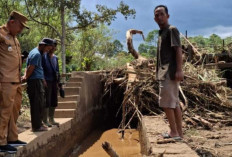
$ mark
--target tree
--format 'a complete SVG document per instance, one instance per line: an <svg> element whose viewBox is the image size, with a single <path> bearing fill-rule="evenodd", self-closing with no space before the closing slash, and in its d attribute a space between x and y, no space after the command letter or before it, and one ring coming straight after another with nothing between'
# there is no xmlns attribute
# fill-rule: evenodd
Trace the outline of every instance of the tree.
<svg viewBox="0 0 232 157"><path fill-rule="evenodd" d="M117 54L118 53L123 51L123 46L120 41L116 39L117 40L114 40L111 44L111 48L112 48L108 53L108 57L111 57Z"/></svg>
<svg viewBox="0 0 232 157"><path fill-rule="evenodd" d="M111 21L116 19L116 14L121 13L126 19L131 16L135 18L135 10L128 8L130 7L122 2L121 1L119 6L115 9L111 9L101 5L96 5L98 13L91 12L86 10L80 11L80 4L81 0L47 0L49 1L41 0L24 0L28 13L31 19L36 22L40 24L44 25L48 27L56 33L58 37L61 41L62 57L62 70L65 74L65 47L66 35L67 31L71 31L81 29L85 29L91 27L97 27L99 23L104 23L111 24ZM74 27L71 26L70 22L77 21L77 25ZM60 21L60 27L54 27L57 25L57 21ZM54 16L58 18L54 21L52 21L53 17L52 15L56 15ZM56 22L55 24L52 22Z"/></svg>
<svg viewBox="0 0 232 157"><path fill-rule="evenodd" d="M201 35L197 36L196 36L192 38L190 36L190 40L195 43L198 43L196 44L200 47L204 47L207 46L208 40L209 39L205 38Z"/></svg>
<svg viewBox="0 0 232 157"><path fill-rule="evenodd" d="M222 45L222 39L220 38L221 37L215 34L212 34L209 38L209 42L210 46L214 47L215 48L220 45L221 47Z"/></svg>
<svg viewBox="0 0 232 157"><path fill-rule="evenodd" d="M149 32L145 40L148 44L157 45L158 37L158 32L160 31L156 30L152 30L154 31Z"/></svg>
<svg viewBox="0 0 232 157"><path fill-rule="evenodd" d="M204 37L201 35L193 37L189 37L188 39L191 43L196 44L196 47L201 49L198 50L203 50L210 53L221 52L223 49L223 41L220 36L216 35L217 34L213 34L208 37L210 38Z"/></svg>
<svg viewBox="0 0 232 157"><path fill-rule="evenodd" d="M149 46L147 44L143 43L139 45L138 50L140 53L148 53Z"/></svg>
<svg viewBox="0 0 232 157"><path fill-rule="evenodd" d="M232 36L228 37L227 37L223 40L225 40L225 44L229 44L232 43Z"/></svg>
<svg viewBox="0 0 232 157"><path fill-rule="evenodd" d="M150 32L149 32L145 40L145 42L140 44L138 48L139 53L143 54L141 55L145 54L146 56L153 57L156 55L156 50L157 52L156 48L158 37L158 30L154 30Z"/></svg>
<svg viewBox="0 0 232 157"><path fill-rule="evenodd" d="M98 27L85 29L76 33L76 38L72 45L70 46L75 63L77 63L80 68L80 70L90 70L94 68L90 65L91 66L86 66L86 62L88 64L92 64L96 57L104 58L110 56L112 52L113 48L112 40L114 32L113 31L108 29L106 25L101 25ZM86 69L86 67L88 67L91 69Z"/></svg>

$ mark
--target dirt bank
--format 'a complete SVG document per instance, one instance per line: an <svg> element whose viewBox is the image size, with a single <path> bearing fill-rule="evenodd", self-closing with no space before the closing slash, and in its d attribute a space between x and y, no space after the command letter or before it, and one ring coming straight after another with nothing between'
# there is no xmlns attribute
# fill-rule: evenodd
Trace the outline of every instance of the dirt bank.
<svg viewBox="0 0 232 157"><path fill-rule="evenodd" d="M229 127L224 127L216 129L212 130L214 131L205 130L187 129L185 132L185 140L188 145L197 152L200 156L209 157L232 157L232 128L231 126Z"/></svg>

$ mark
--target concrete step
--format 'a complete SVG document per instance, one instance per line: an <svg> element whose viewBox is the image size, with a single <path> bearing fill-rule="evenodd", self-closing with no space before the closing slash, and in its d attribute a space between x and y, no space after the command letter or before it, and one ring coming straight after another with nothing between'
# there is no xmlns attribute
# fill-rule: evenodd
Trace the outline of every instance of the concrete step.
<svg viewBox="0 0 232 157"><path fill-rule="evenodd" d="M55 118L55 121L59 123L59 127L54 126L50 128L47 129L50 131L37 132L33 132L32 133L31 128L19 134L19 139L28 143L27 144L26 146L21 146L17 147L17 153L15 154L4 153L4 157L21 157L28 156L32 157L35 156L31 154L31 151L36 151L37 149L41 149L41 146L46 146L43 148L45 148L50 140L53 139L57 138L57 142L60 140L58 137L64 133L66 131L71 128L72 124L71 122L72 118ZM44 155L37 154L37 156L45 157L44 156ZM49 150L50 152L50 147L47 147ZM52 142L54 142L56 143L55 141ZM53 147L52 145L51 148Z"/></svg>
<svg viewBox="0 0 232 157"><path fill-rule="evenodd" d="M73 77L69 78L69 81L67 82L82 82L83 81L83 77Z"/></svg>
<svg viewBox="0 0 232 157"><path fill-rule="evenodd" d="M65 91L65 96L72 95L79 95L80 91L80 87L63 87Z"/></svg>
<svg viewBox="0 0 232 157"><path fill-rule="evenodd" d="M76 109L77 105L77 101L67 101L65 102L58 102L58 106L57 109Z"/></svg>
<svg viewBox="0 0 232 157"><path fill-rule="evenodd" d="M161 153L165 157L199 157L196 152L189 147L186 142L181 141L177 141L174 143L170 143L158 144L156 141L160 139L160 135L165 132L169 129L169 125L165 122L163 117L161 116L143 116L142 119L140 130L140 140L141 144L143 144L141 148L141 153L144 154L154 157L156 156L160 156Z"/></svg>
<svg viewBox="0 0 232 157"><path fill-rule="evenodd" d="M75 114L75 110L77 109L57 109L56 108L54 117L57 118L73 118Z"/></svg>
<svg viewBox="0 0 232 157"><path fill-rule="evenodd" d="M84 77L81 75L83 74L78 71L73 71L72 73L72 77Z"/></svg>
<svg viewBox="0 0 232 157"><path fill-rule="evenodd" d="M66 85L66 87L81 87L81 84L83 83L79 82L67 82Z"/></svg>
<svg viewBox="0 0 232 157"><path fill-rule="evenodd" d="M80 96L78 95L69 95L65 96L65 98L63 98L59 96L58 97L58 102L62 102L71 101L75 101L79 102L80 98Z"/></svg>

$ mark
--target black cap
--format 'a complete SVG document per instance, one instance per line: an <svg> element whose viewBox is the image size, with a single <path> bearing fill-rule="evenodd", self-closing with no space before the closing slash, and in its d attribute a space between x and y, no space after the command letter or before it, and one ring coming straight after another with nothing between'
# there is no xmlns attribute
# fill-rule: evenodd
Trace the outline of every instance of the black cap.
<svg viewBox="0 0 232 157"><path fill-rule="evenodd" d="M40 41L39 45L45 45L52 46L54 44L53 39L49 38L43 38L41 42Z"/></svg>
<svg viewBox="0 0 232 157"><path fill-rule="evenodd" d="M57 45L57 41L55 40L53 40L54 47L55 46Z"/></svg>

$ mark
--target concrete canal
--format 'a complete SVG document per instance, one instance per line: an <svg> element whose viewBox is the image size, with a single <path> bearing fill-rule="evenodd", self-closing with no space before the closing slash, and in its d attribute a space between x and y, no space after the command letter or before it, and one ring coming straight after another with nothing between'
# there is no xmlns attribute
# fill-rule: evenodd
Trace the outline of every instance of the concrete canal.
<svg viewBox="0 0 232 157"><path fill-rule="evenodd" d="M121 157L138 157L145 155L146 157L167 154L180 157L193 157L197 156L195 152L190 149L185 143L171 143L159 145L157 142L158 136L163 132L168 130L168 125L163 120L163 118L151 117L142 117L142 123L138 125L137 121L133 121L130 128L135 128L139 125L138 130L134 129L130 129L125 131L124 139L121 139L121 133L119 133L117 128L121 121L120 113L118 113L119 106L121 105L123 97L123 91L121 91L117 94L121 94L121 100L117 99L116 101L106 101L102 99L103 93L103 85L101 81L101 75L96 72L73 72L71 77L65 87L66 99L59 98L59 107L57 108L55 113L56 121L60 123L59 127L54 127L45 132L32 132L30 129L19 134L19 139L27 142L28 144L23 147L18 147L17 153L12 155L1 153L0 157L51 157L106 157L108 156L102 147L102 143L106 141L110 143L117 154Z"/></svg>
<svg viewBox="0 0 232 157"><path fill-rule="evenodd" d="M106 141L110 143L117 154L122 157L139 157L141 156L140 152L139 133L138 131L134 129L128 130L125 131L125 136L123 140L121 137L121 133L118 133L118 129L111 129L107 130L103 129L96 129L85 139L80 147L78 153L74 156L79 157L107 157L109 156L104 150L102 147L102 143Z"/></svg>

